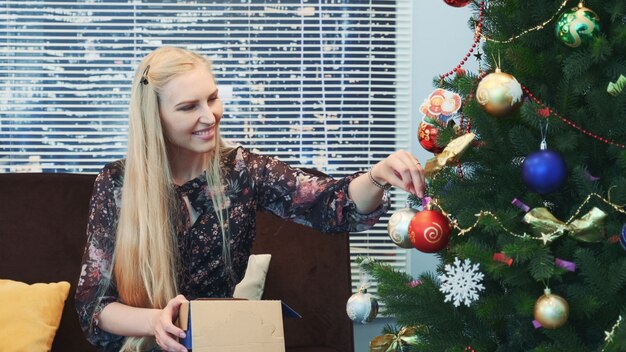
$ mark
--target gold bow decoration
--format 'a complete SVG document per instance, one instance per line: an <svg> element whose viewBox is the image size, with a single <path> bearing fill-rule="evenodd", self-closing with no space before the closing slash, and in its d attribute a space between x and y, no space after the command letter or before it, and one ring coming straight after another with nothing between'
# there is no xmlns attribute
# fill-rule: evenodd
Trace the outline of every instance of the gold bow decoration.
<svg viewBox="0 0 626 352"><path fill-rule="evenodd" d="M470 145L475 137L474 133L469 132L452 140L444 149L441 153L437 154L436 157L428 160L425 167L425 177L431 177L446 166L451 166L455 164Z"/></svg>
<svg viewBox="0 0 626 352"><path fill-rule="evenodd" d="M556 218L548 209L542 207L535 208L530 211L524 216L523 221L531 226L534 233L543 239L544 244L566 233L577 240L585 242L601 242L605 239L604 221L607 216L605 212L594 206L589 212L578 219L565 223Z"/></svg>
<svg viewBox="0 0 626 352"><path fill-rule="evenodd" d="M421 342L417 334L419 328L415 327L404 327L396 334L387 334L375 337L370 341L369 352L396 352L402 346L409 345L416 346Z"/></svg>

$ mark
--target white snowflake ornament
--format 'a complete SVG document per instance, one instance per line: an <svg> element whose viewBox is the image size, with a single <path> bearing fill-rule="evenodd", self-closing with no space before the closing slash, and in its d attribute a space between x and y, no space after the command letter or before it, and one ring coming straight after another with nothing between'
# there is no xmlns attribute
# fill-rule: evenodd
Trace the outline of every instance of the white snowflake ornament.
<svg viewBox="0 0 626 352"><path fill-rule="evenodd" d="M462 303L469 307L473 302L479 299L478 292L486 288L481 284L485 274L478 272L479 264L472 264L470 260L466 259L462 262L457 256L453 265L448 264L444 266L445 273L438 276L441 283L439 290L446 295L444 302L453 301L454 306L459 307Z"/></svg>

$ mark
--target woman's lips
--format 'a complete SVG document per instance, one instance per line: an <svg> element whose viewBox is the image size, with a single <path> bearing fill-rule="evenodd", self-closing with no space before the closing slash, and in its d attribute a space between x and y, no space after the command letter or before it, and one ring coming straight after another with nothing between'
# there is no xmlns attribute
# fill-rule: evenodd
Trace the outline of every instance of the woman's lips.
<svg viewBox="0 0 626 352"><path fill-rule="evenodd" d="M201 130L192 132L192 136L193 135L201 139L206 141L211 140L214 136L215 133L214 128L208 128Z"/></svg>

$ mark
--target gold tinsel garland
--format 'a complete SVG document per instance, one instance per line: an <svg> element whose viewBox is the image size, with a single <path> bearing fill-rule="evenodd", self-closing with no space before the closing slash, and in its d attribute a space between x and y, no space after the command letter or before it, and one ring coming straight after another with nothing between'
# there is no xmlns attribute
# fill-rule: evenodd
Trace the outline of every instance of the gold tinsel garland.
<svg viewBox="0 0 626 352"><path fill-rule="evenodd" d="M555 19L561 12L568 2L570 0L564 0L560 7L557 10L551 17L540 24L525 30L520 33L509 38L505 40L497 40L489 37L481 33L481 37L487 41L503 44L507 44L512 42L517 39L531 32L543 29L547 25Z"/></svg>
<svg viewBox="0 0 626 352"><path fill-rule="evenodd" d="M556 229L550 232L545 233L541 233L541 236L532 236L526 233L522 235L515 233L504 226L499 218L493 212L486 210L482 210L475 215L477 218L473 225L465 228L461 227L456 219L452 219L448 212L447 213L435 198L431 202L431 206L439 209L450 221L453 228L459 231L458 236L463 236L476 228L484 217L490 217L495 220L498 225L508 234L512 236L526 240L537 240L542 241L546 244L567 234L563 227L571 226L576 221L584 206L591 201L592 198L596 197L611 207L616 211L625 215L626 213L622 206L616 204L596 193L591 193L586 198L584 202L579 206L574 214L561 226L555 226Z"/></svg>

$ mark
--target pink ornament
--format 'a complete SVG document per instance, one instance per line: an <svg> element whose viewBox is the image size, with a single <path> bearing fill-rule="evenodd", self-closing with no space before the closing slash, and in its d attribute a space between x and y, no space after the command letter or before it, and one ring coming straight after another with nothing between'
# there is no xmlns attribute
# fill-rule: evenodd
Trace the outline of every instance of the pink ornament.
<svg viewBox="0 0 626 352"><path fill-rule="evenodd" d="M422 284L421 280L413 280L407 283L408 288L409 287L414 288Z"/></svg>

